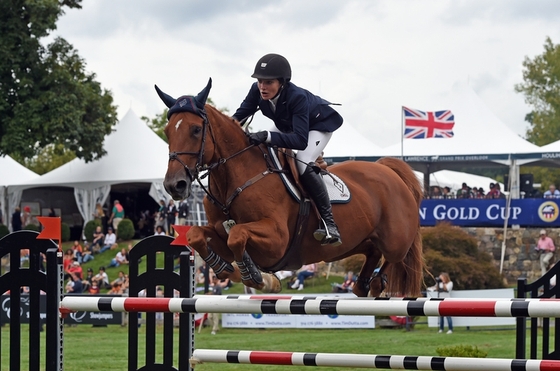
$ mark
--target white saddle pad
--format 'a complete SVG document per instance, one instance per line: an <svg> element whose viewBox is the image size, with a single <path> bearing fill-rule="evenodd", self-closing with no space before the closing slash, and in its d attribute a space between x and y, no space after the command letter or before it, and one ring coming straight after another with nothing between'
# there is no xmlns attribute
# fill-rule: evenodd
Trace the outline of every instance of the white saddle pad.
<svg viewBox="0 0 560 371"><path fill-rule="evenodd" d="M338 203L349 203L351 196L350 191L342 179L341 179L336 175L327 171L322 171L321 175L327 189L331 203L331 204ZM281 178L290 194L299 202L301 201L301 194L299 190L292 182L285 173L280 173ZM276 169L281 170L281 165L276 152L272 147L268 149L270 157L276 168Z"/></svg>

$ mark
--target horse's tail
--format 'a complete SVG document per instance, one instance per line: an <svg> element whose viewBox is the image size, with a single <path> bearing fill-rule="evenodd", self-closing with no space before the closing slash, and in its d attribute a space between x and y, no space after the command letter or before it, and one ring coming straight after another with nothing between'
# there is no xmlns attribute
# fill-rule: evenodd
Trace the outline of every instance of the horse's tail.
<svg viewBox="0 0 560 371"><path fill-rule="evenodd" d="M426 268L422 248L422 238L419 223L417 224L414 240L403 261L399 263L389 265L386 271L388 281L387 292L396 295L413 296L415 297L420 296L423 282L423 273ZM399 175L399 176L407 186L416 201L417 208L419 208L423 197L423 188L410 166L400 159L386 157L379 160L377 162L390 168Z"/></svg>

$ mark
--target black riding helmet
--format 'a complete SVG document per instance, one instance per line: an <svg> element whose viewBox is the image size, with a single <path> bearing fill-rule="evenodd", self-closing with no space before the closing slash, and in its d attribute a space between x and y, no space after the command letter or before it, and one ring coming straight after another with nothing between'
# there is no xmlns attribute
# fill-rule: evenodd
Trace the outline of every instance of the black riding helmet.
<svg viewBox="0 0 560 371"><path fill-rule="evenodd" d="M282 80L286 82L290 81L291 77L291 68L289 63L286 58L278 54L271 53L266 55L259 59L255 67L254 73L250 76L259 79L277 79Z"/></svg>

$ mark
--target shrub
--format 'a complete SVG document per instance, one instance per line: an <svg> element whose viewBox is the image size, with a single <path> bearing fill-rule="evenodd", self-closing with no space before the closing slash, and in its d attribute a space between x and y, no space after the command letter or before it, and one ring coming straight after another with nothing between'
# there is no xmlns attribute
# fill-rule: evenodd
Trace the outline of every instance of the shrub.
<svg viewBox="0 0 560 371"><path fill-rule="evenodd" d="M70 240L70 228L68 224L66 223L61 223L61 236L62 242L66 242Z"/></svg>
<svg viewBox="0 0 560 371"><path fill-rule="evenodd" d="M458 357L481 358L487 358L487 352L480 350L477 346L465 345L458 345L456 346L448 346L436 348L436 352L437 352L439 356L446 357Z"/></svg>
<svg viewBox="0 0 560 371"><path fill-rule="evenodd" d="M128 240L132 239L135 233L134 225L133 224L131 220L127 218L125 218L118 224L117 233L117 237L121 239L122 240Z"/></svg>
<svg viewBox="0 0 560 371"><path fill-rule="evenodd" d="M358 272L360 272L361 268L365 261L365 256L360 254L356 255L354 255L346 258L341 261L342 267L343 267L345 272L351 271L355 272L355 273L357 277Z"/></svg>
<svg viewBox="0 0 560 371"><path fill-rule="evenodd" d="M460 228L447 223L441 223L433 227L422 228L423 251L428 270L435 276L442 272L448 272L454 284L453 289L462 290L485 289L504 288L503 279L498 269L494 264L492 256L478 248L476 239L468 234ZM425 273L424 278L428 286L435 284L434 279Z"/></svg>
<svg viewBox="0 0 560 371"><path fill-rule="evenodd" d="M101 226L101 221L97 219L95 219L87 222L84 228L84 235L87 241L91 242L93 239L93 233L94 233L97 226Z"/></svg>
<svg viewBox="0 0 560 371"><path fill-rule="evenodd" d="M34 224L29 224L26 226L22 227L22 230L27 230L39 232L41 231L41 229L40 225Z"/></svg>
<svg viewBox="0 0 560 371"><path fill-rule="evenodd" d="M0 239L8 234L9 234L9 230L7 226L6 225L0 224Z"/></svg>

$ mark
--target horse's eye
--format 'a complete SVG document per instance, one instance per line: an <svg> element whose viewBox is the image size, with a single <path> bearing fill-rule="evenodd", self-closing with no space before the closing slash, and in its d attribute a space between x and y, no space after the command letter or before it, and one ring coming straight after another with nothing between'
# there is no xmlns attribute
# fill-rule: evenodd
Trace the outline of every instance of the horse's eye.
<svg viewBox="0 0 560 371"><path fill-rule="evenodd" d="M201 133L202 129L202 128L198 126L194 126L196 127L193 127L192 132L193 135L197 135Z"/></svg>

